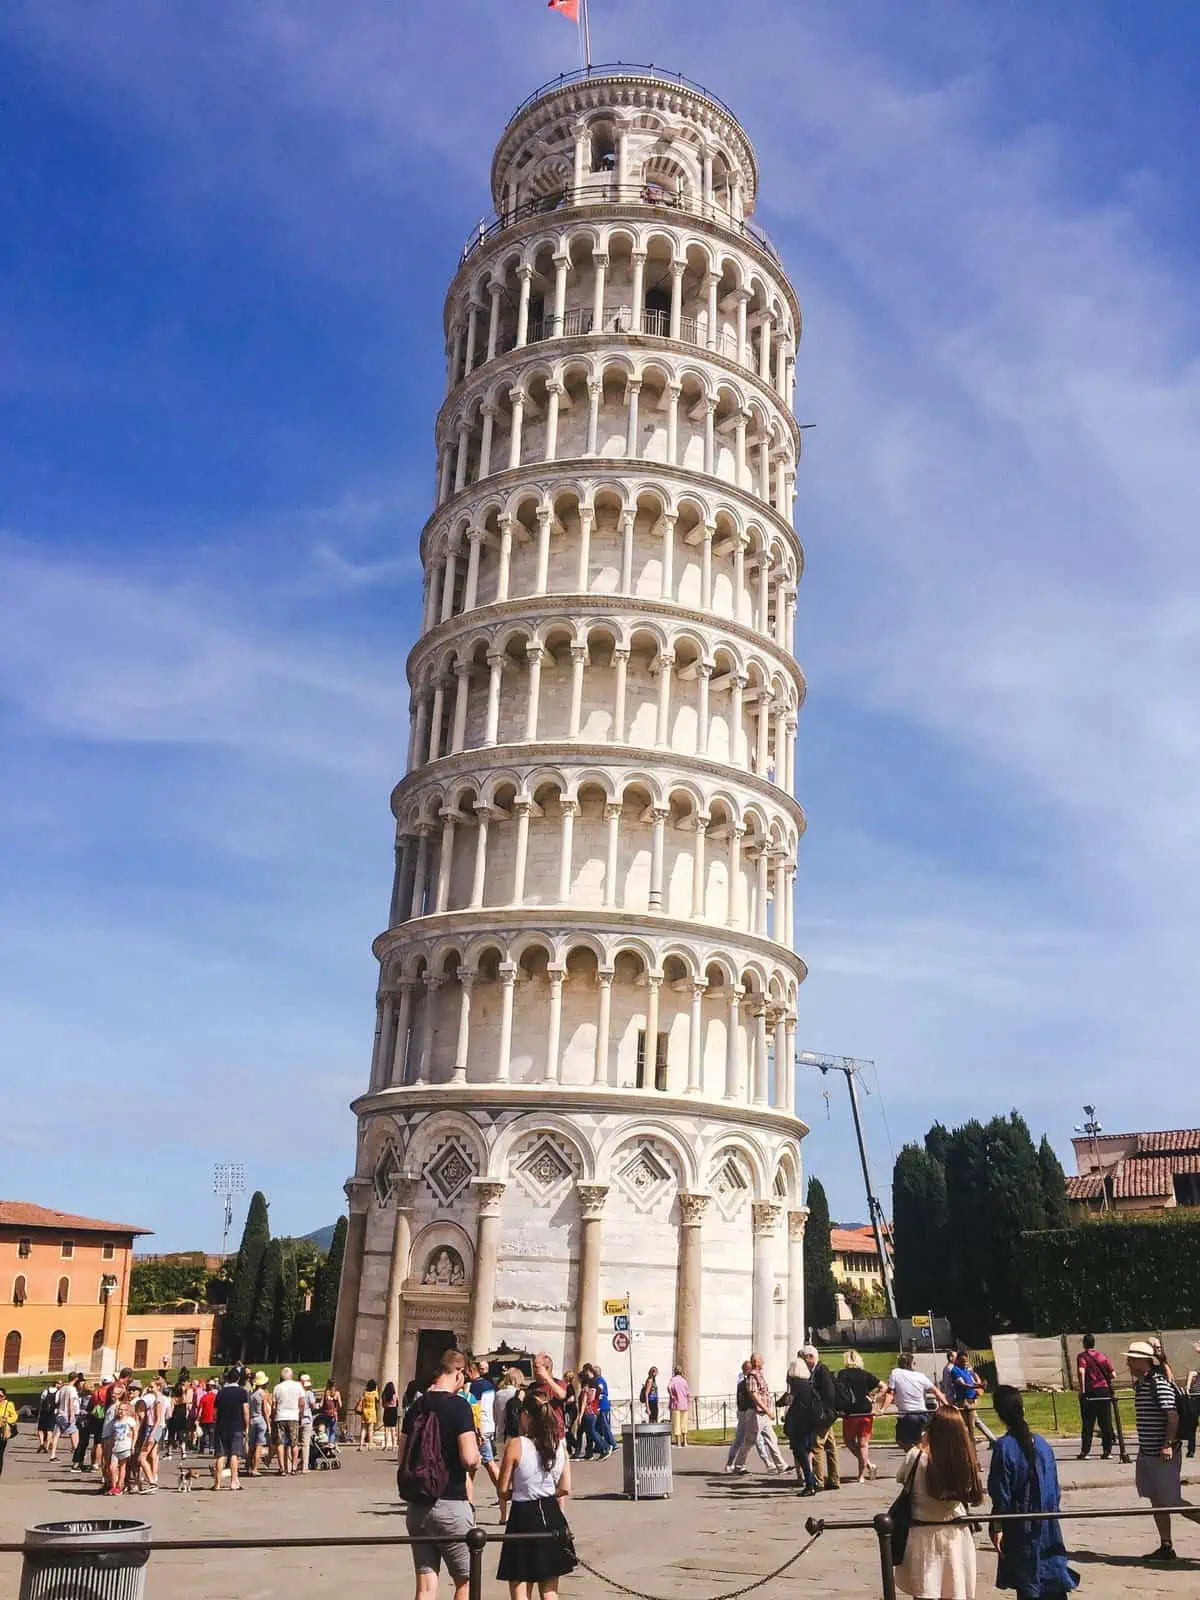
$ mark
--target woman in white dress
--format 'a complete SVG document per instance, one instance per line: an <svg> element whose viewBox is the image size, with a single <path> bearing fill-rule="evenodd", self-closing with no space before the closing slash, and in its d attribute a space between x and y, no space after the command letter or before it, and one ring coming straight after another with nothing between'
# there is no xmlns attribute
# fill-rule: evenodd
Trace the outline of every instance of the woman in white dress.
<svg viewBox="0 0 1200 1600"><path fill-rule="evenodd" d="M923 1442L909 1451L896 1477L902 1484L911 1484L912 1516L916 1523L950 1523L967 1515L967 1507L980 1504L983 1494L979 1470L963 1418L957 1410L943 1408L932 1414ZM912 1526L909 1531L904 1558L894 1572L898 1589L917 1600L973 1600L976 1592L976 1552L972 1528L965 1526Z"/></svg>

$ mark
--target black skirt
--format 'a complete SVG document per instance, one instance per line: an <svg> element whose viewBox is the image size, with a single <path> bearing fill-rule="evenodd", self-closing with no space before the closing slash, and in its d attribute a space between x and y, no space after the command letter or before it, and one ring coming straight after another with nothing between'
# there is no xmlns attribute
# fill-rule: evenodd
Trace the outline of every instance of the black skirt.
<svg viewBox="0 0 1200 1600"><path fill-rule="evenodd" d="M385 1406L383 1407L382 1420L382 1424L385 1429L393 1429L397 1427L398 1421L398 1408L395 1406Z"/></svg>
<svg viewBox="0 0 1200 1600"><path fill-rule="evenodd" d="M574 1570L577 1563L568 1525L557 1497L512 1503L506 1525L506 1533L528 1533L548 1531L559 1536L551 1540L504 1540L496 1573L499 1579L509 1582L534 1584L564 1575Z"/></svg>

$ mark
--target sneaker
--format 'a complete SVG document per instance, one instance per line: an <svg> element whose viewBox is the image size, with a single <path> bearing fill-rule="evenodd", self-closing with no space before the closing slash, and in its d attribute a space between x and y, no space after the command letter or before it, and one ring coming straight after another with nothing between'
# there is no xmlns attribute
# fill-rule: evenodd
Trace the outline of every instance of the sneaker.
<svg viewBox="0 0 1200 1600"><path fill-rule="evenodd" d="M1173 1544L1164 1543L1144 1558L1147 1563L1160 1564L1167 1564L1175 1562L1177 1558Z"/></svg>

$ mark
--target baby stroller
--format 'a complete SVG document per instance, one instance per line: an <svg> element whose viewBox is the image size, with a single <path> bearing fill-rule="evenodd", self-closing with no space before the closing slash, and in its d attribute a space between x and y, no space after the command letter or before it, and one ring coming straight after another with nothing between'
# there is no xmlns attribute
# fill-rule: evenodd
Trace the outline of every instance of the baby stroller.
<svg viewBox="0 0 1200 1600"><path fill-rule="evenodd" d="M339 1448L335 1434L331 1434L324 1422L319 1420L314 1428L310 1444L309 1461L309 1470L340 1470L341 1464Z"/></svg>

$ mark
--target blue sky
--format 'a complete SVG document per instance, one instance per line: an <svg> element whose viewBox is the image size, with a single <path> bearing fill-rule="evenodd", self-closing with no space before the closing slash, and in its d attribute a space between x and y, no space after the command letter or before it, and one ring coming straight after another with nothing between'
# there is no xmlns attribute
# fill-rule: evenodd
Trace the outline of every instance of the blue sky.
<svg viewBox="0 0 1200 1600"><path fill-rule="evenodd" d="M4 1194L145 1223L164 1249L219 1241L210 1163L242 1157L281 1231L305 1231L336 1215L354 1147L347 1101L365 1082L373 1020L371 939L385 916L392 854L387 795L403 761L408 720L403 658L417 626L417 540L433 490L431 427L442 384L441 302L463 238L486 209L490 149L512 107L543 79L576 65L574 30L537 0L403 7L377 0L232 0L215 10L162 0L13 0L0 16L0 406L0 1127ZM800 789L809 817L798 888L798 943L809 962L800 1044L877 1059L881 1091L866 1102L876 1175L928 1123L1019 1108L1065 1155L1084 1099L1114 1128L1196 1123L1200 880L1200 621L1196 172L1200 14L1188 7L924 5L593 1L594 58L657 61L707 84L741 114L761 156L761 221L788 261L805 315L796 402L808 432L796 513L808 560L799 627L810 691L800 733ZM864 1213L842 1087L802 1079L809 1161L843 1217Z"/></svg>

